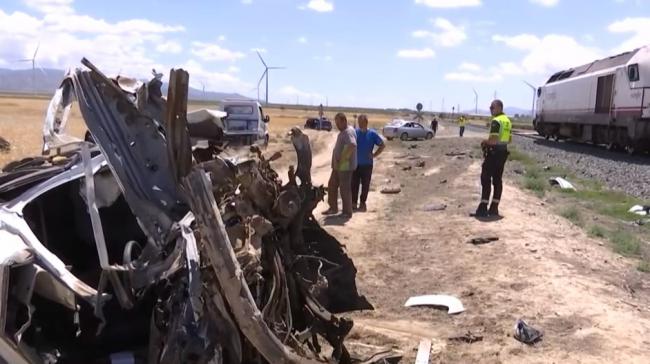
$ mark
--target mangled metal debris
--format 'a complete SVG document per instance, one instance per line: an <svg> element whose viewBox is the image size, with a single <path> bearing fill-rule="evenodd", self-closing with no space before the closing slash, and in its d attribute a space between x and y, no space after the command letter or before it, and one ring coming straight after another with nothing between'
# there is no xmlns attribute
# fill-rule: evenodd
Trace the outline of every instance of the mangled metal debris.
<svg viewBox="0 0 650 364"><path fill-rule="evenodd" d="M88 69L69 72L51 102L44 126L44 155L8 164L0 177L0 357L9 363L92 363L96 362L173 363L350 363L355 362L344 342L354 323L333 314L373 308L356 290L356 269L339 242L319 226L311 213L324 196L324 188L311 185L311 152L307 136L295 130L291 136L298 158L297 168L289 168L289 182L283 185L270 164L278 155L268 158L255 146L248 157L234 160L219 156L219 149L198 153L191 148L194 130L187 123L187 87L189 76L184 70L171 70L167 100L160 93L161 75L155 72L152 81L141 83L109 79L86 60L81 61ZM88 129L85 142L64 133L71 103L76 99Z"/></svg>
<svg viewBox="0 0 650 364"><path fill-rule="evenodd" d="M576 191L576 189L570 182L565 179L561 177L553 177L549 179L549 181L550 185L554 186L558 186L562 189L565 190L569 190Z"/></svg>
<svg viewBox="0 0 650 364"><path fill-rule="evenodd" d="M418 296L410 297L407 301L404 306L406 307L425 306L429 306L448 307L448 314L457 314L466 310L459 299L455 297L447 295L425 295L423 296Z"/></svg>
<svg viewBox="0 0 650 364"><path fill-rule="evenodd" d="M650 205L646 206L642 205L634 205L627 211L641 216L645 216L650 215Z"/></svg>

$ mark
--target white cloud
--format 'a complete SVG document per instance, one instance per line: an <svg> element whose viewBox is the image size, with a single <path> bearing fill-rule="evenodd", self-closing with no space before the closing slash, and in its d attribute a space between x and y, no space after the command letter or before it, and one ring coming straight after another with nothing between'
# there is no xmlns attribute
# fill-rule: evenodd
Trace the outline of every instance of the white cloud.
<svg viewBox="0 0 650 364"><path fill-rule="evenodd" d="M621 52L630 51L639 47L650 44L650 17L634 17L632 18L627 18L611 23L608 27L608 31L612 33L626 34L631 33L631 37L619 45L613 52Z"/></svg>
<svg viewBox="0 0 650 364"><path fill-rule="evenodd" d="M190 78L191 86L200 90L202 86L201 84L205 84L206 90L227 90L241 93L248 92L253 86L250 84L241 80L237 77L230 73L214 72L205 69L201 63L194 60L189 60L179 66L189 72L191 76Z"/></svg>
<svg viewBox="0 0 650 364"><path fill-rule="evenodd" d="M251 0L241 0L241 3L245 5L249 5L252 4L253 1Z"/></svg>
<svg viewBox="0 0 650 364"><path fill-rule="evenodd" d="M428 7L435 8L453 8L468 7L481 6L481 0L415 0L415 4L424 5Z"/></svg>
<svg viewBox="0 0 650 364"><path fill-rule="evenodd" d="M228 38L224 35L219 35L218 37L218 41L222 42L226 40Z"/></svg>
<svg viewBox="0 0 650 364"><path fill-rule="evenodd" d="M300 4L299 9L304 10L308 9L319 12L332 12L334 9L334 5L332 1L322 0L310 0L307 4L301 5Z"/></svg>
<svg viewBox="0 0 650 364"><path fill-rule="evenodd" d="M180 43L176 41L170 40L156 45L156 51L163 53L177 54L181 52L183 49Z"/></svg>
<svg viewBox="0 0 650 364"><path fill-rule="evenodd" d="M251 52L260 52L258 53L263 54L267 53L267 49L263 48L250 48Z"/></svg>
<svg viewBox="0 0 650 364"><path fill-rule="evenodd" d="M556 6L559 2L559 0L530 0L531 2L532 3L546 7L552 7Z"/></svg>
<svg viewBox="0 0 650 364"><path fill-rule="evenodd" d="M489 83L502 81L506 76L519 75L523 74L523 70L520 66L513 62L503 62L491 67L487 69L480 65L474 63L462 62L455 71L445 74L445 79L452 81L474 82Z"/></svg>
<svg viewBox="0 0 650 364"><path fill-rule="evenodd" d="M287 96L295 97L297 96L304 99L315 98L317 99L323 96L315 92L308 92L300 90L294 86L290 85L281 87L278 92L280 95Z"/></svg>
<svg viewBox="0 0 650 364"><path fill-rule="evenodd" d="M40 66L44 67L65 69L77 65L82 57L87 57L107 74L114 74L123 69L138 77L149 77L152 67L160 68L163 66L153 58L157 46L166 42L165 35L184 31L184 27L158 23L142 19L125 19L113 23L76 13L72 6L72 1L58 0L30 0L25 2L28 8L36 9L33 16L22 12L6 13L0 9L0 58L10 60L31 57L40 43L37 62ZM22 67L24 64L11 64L12 67Z"/></svg>
<svg viewBox="0 0 650 364"><path fill-rule="evenodd" d="M530 34L518 34L520 35L512 36L494 35L491 39L495 42L499 42L503 43L512 48L523 50L530 50L538 47L541 41L537 36Z"/></svg>
<svg viewBox="0 0 650 364"><path fill-rule="evenodd" d="M230 73L238 73L240 70L240 68L236 66L232 66L228 67L227 71Z"/></svg>
<svg viewBox="0 0 650 364"><path fill-rule="evenodd" d="M60 13L70 13L74 12L72 6L73 0L23 0L26 6L32 9L45 14Z"/></svg>
<svg viewBox="0 0 650 364"><path fill-rule="evenodd" d="M480 71L482 67L480 65L472 63L466 62L464 62L459 65L459 70L472 72L476 72Z"/></svg>
<svg viewBox="0 0 650 364"><path fill-rule="evenodd" d="M308 42L307 38L303 36L299 37L297 41L302 44L307 44Z"/></svg>
<svg viewBox="0 0 650 364"><path fill-rule="evenodd" d="M518 66L526 73L551 73L566 68L578 66L595 60L602 57L602 51L596 48L585 46L579 43L572 37L566 35L554 34L545 35L543 38L528 34L522 34L514 36L507 36L497 35L493 36L493 41L499 43L503 43L512 48L526 52L524 58L520 61Z"/></svg>
<svg viewBox="0 0 650 364"><path fill-rule="evenodd" d="M416 38L423 38L432 40L435 45L446 47L452 47L457 46L464 42L467 38L464 27L462 26L455 25L448 20L444 18L431 19L431 21L436 29L437 28L439 32L433 32L426 30L418 30L413 32L412 36Z"/></svg>
<svg viewBox="0 0 650 364"><path fill-rule="evenodd" d="M430 48L425 48L421 49L403 49L398 51L397 56L401 58L424 59L432 58L435 57L435 52Z"/></svg>
<svg viewBox="0 0 650 364"><path fill-rule="evenodd" d="M191 53L203 60L208 61L234 61L245 57L244 53L227 49L222 47L217 44L206 43L204 42L196 41L192 42L192 46Z"/></svg>

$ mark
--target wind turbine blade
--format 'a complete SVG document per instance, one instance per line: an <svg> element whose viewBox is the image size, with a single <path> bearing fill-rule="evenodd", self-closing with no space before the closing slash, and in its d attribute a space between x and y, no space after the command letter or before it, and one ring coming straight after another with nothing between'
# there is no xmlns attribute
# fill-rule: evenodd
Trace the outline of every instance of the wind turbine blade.
<svg viewBox="0 0 650 364"><path fill-rule="evenodd" d="M41 73L45 76L47 76L47 74L43 68L39 66L37 66Z"/></svg>
<svg viewBox="0 0 650 364"><path fill-rule="evenodd" d="M267 64L266 64L261 55L259 52L260 51L256 51L257 54L259 58L265 67L268 68Z"/></svg>
<svg viewBox="0 0 650 364"><path fill-rule="evenodd" d="M35 59L37 54L40 47L40 41L37 46L32 59Z"/></svg>
<svg viewBox="0 0 650 364"><path fill-rule="evenodd" d="M258 89L261 83L268 71L268 69L264 71L260 78L258 82Z"/></svg>
<svg viewBox="0 0 650 364"><path fill-rule="evenodd" d="M19 60L14 61L16 62L30 62L33 60L31 59L21 59Z"/></svg>
<svg viewBox="0 0 650 364"><path fill-rule="evenodd" d="M534 90L537 88L530 83L524 80L523 81L524 83Z"/></svg>
<svg viewBox="0 0 650 364"><path fill-rule="evenodd" d="M268 67L268 69L286 69L286 67Z"/></svg>

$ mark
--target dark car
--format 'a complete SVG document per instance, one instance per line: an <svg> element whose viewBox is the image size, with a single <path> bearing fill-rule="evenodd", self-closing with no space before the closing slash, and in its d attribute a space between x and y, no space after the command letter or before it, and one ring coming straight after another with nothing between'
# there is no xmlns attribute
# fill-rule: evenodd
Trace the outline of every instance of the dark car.
<svg viewBox="0 0 650 364"><path fill-rule="evenodd" d="M304 128L309 129L332 131L332 125L331 121L326 118L310 118L306 120Z"/></svg>

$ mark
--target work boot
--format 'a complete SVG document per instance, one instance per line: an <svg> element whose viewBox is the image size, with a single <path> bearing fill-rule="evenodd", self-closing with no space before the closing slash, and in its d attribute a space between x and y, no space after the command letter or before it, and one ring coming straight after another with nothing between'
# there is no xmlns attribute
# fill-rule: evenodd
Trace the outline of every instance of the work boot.
<svg viewBox="0 0 650 364"><path fill-rule="evenodd" d="M488 212L487 203L480 203L477 208L475 214L476 217L488 217Z"/></svg>
<svg viewBox="0 0 650 364"><path fill-rule="evenodd" d="M489 208L488 214L491 216L500 216L499 214L498 205L500 204L496 203L492 203Z"/></svg>
<svg viewBox="0 0 650 364"><path fill-rule="evenodd" d="M361 203L358 208L358 211L361 212L366 212L367 210L366 204L365 203Z"/></svg>

